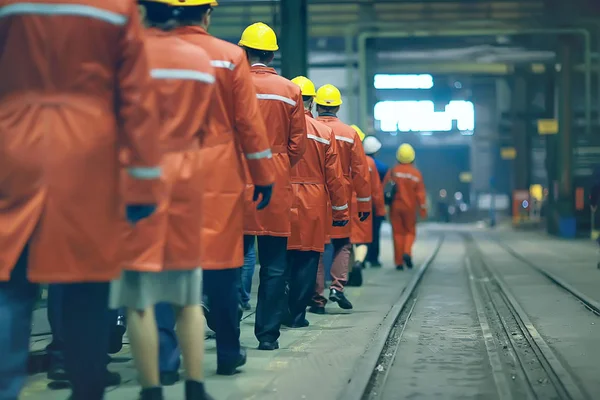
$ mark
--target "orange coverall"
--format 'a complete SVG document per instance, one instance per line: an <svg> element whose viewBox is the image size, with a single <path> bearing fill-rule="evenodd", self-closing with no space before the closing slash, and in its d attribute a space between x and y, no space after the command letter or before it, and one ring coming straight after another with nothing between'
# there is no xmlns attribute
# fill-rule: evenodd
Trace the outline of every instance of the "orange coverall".
<svg viewBox="0 0 600 400"><path fill-rule="evenodd" d="M416 213L418 208L422 217L426 216L425 202L426 200L426 192L421 173L413 164L398 164L389 170L384 179L384 188L389 180L393 180L397 186L396 195L390 207L390 218L393 230L394 250L394 256L396 265L403 265L403 254L412 255L412 248L416 235L416 221L417 223Z"/></svg>

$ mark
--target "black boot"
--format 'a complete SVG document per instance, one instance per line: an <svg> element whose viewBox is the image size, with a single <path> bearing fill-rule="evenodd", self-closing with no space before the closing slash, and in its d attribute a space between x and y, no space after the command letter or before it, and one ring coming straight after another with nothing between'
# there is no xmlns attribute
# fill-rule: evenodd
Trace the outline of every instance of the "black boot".
<svg viewBox="0 0 600 400"><path fill-rule="evenodd" d="M339 307L346 310L352 309L353 307L352 303L346 298L343 292L338 291L335 289L331 289L330 292L329 300L333 302L337 302Z"/></svg>
<svg viewBox="0 0 600 400"><path fill-rule="evenodd" d="M163 400L163 391L162 387L154 387L150 388L145 388L141 390L139 399L142 400Z"/></svg>
<svg viewBox="0 0 600 400"><path fill-rule="evenodd" d="M185 400L214 400L212 396L211 396L205 392L204 383L200 382L188 380L185 383Z"/></svg>
<svg viewBox="0 0 600 400"><path fill-rule="evenodd" d="M348 279L347 286L354 287L358 287L362 286L363 281L362 274L363 263L359 262L355 262L355 263L351 272L349 275Z"/></svg>
<svg viewBox="0 0 600 400"><path fill-rule="evenodd" d="M403 257L404 264L408 267L407 268L411 269L413 268L413 264L411 256L407 254L404 254Z"/></svg>

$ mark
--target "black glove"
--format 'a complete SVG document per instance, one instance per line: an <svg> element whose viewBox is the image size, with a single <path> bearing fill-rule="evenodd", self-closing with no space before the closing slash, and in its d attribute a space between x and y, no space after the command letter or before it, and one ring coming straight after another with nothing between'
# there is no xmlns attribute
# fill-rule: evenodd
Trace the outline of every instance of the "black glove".
<svg viewBox="0 0 600 400"><path fill-rule="evenodd" d="M152 204L148 204L142 205L137 204L135 205L126 205L126 217L130 224L134 225L141 220L150 217L154 213L156 209L156 205Z"/></svg>
<svg viewBox="0 0 600 400"><path fill-rule="evenodd" d="M253 198L254 202L258 201L260 195L262 194L262 198L257 206L257 210L261 210L267 207L270 202L272 195L273 185L261 186L255 185L255 188Z"/></svg>
<svg viewBox="0 0 600 400"><path fill-rule="evenodd" d="M337 227L342 227L346 226L349 222L349 220L334 220L332 224L332 226Z"/></svg>
<svg viewBox="0 0 600 400"><path fill-rule="evenodd" d="M359 218L361 222L363 222L372 214L369 212L359 212Z"/></svg>

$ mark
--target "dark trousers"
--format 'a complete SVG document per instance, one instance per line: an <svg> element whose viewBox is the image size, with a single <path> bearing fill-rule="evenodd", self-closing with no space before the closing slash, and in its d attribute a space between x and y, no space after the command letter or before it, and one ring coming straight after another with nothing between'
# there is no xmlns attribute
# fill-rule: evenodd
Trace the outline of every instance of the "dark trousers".
<svg viewBox="0 0 600 400"><path fill-rule="evenodd" d="M65 367L71 382L73 400L99 400L103 398L105 386L110 316L108 306L109 283L82 283L80 284L65 284L62 302ZM30 283L26 278L27 263L26 249L18 260L9 282L0 282L0 355L0 399L16 399L26 379L26 369L29 352L29 340L31 331L32 313L39 289L38 285Z"/></svg>
<svg viewBox="0 0 600 400"><path fill-rule="evenodd" d="M368 249L366 259L367 262L375 263L379 263L380 245L380 241L381 229L382 223L384 219L383 217L374 216L372 219L373 229L373 233L372 242L368 245Z"/></svg>
<svg viewBox="0 0 600 400"><path fill-rule="evenodd" d="M50 284L48 287L47 312L47 316L52 334L52 342L47 346L46 350L49 356L51 368L65 368L64 355L65 342L64 331L64 307L63 309L64 299L65 285L61 284ZM112 335L117 328L119 318L124 319L124 310L109 310L109 329ZM117 339L122 339L120 334ZM107 360L110 358L107 354Z"/></svg>
<svg viewBox="0 0 600 400"><path fill-rule="evenodd" d="M240 298L239 294L241 278L241 267L221 270L203 270L203 288L213 322L212 327L216 334L217 356L217 360L218 364L224 363L229 364L237 362L240 354L240 320L238 311Z"/></svg>
<svg viewBox="0 0 600 400"><path fill-rule="evenodd" d="M258 255L260 266L259 275L260 281L258 291L258 298L256 307L255 328L255 335L259 342L274 342L280 337L280 329L285 309L285 278L287 262L287 238L283 237L265 236L258 236ZM249 250L249 246L252 236L245 236L244 241L245 253Z"/></svg>
<svg viewBox="0 0 600 400"><path fill-rule="evenodd" d="M313 295L319 261L321 253L313 251L303 251L291 250L287 252L288 270L286 274L289 284L288 304L289 312L289 321L290 325L300 325L306 319L306 309L310 302Z"/></svg>
<svg viewBox="0 0 600 400"><path fill-rule="evenodd" d="M175 372L179 370L180 366L180 362L181 352L178 346L178 342L175 330L176 320L175 314L172 305L167 303L160 303L155 306L155 317L159 334L159 370L161 373L168 372Z"/></svg>

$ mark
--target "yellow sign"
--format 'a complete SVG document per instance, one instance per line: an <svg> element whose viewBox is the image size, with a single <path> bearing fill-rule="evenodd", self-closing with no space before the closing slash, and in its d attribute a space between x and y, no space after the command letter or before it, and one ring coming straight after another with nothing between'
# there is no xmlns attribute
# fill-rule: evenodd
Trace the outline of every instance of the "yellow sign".
<svg viewBox="0 0 600 400"><path fill-rule="evenodd" d="M502 159L507 160L512 160L516 158L516 149L513 147L504 147L500 149L501 157Z"/></svg>
<svg viewBox="0 0 600 400"><path fill-rule="evenodd" d="M459 178L460 182L465 183L470 183L472 180L472 174L469 172L462 172L459 174Z"/></svg>
<svg viewBox="0 0 600 400"><path fill-rule="evenodd" d="M537 121L538 127L538 133L541 135L546 135L557 134L559 129L559 127L558 120L554 119L541 119Z"/></svg>

